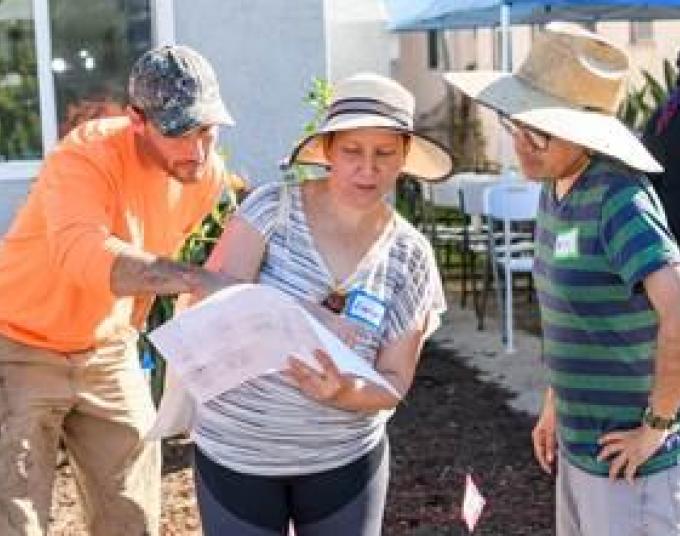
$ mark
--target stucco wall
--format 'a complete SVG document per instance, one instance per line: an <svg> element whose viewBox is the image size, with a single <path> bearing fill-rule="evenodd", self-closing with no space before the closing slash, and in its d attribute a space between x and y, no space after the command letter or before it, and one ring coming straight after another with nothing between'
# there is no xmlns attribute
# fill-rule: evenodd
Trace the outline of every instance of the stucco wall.
<svg viewBox="0 0 680 536"><path fill-rule="evenodd" d="M370 71L389 76L391 72L391 61L396 58L398 52L396 35L387 31L385 14L380 0L325 0L326 12L325 22L327 35L328 72L330 80L335 81L358 72Z"/></svg>
<svg viewBox="0 0 680 536"><path fill-rule="evenodd" d="M232 170L243 175L255 184L274 180L280 177L277 165L301 134L303 125L310 117L311 109L302 101L314 76L327 77L324 30L324 3L319 0L297 0L293 3L279 0L203 0L179 1L174 2L176 41L196 47L213 63L221 83L223 96L236 122L234 127L223 132L221 139L230 156L228 164Z"/></svg>

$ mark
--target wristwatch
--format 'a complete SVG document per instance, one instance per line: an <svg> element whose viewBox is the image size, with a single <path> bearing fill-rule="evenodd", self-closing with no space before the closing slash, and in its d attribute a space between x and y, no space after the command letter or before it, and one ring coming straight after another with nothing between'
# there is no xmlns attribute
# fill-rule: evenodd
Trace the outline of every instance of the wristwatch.
<svg viewBox="0 0 680 536"><path fill-rule="evenodd" d="M680 426L676 417L667 418L654 414L652 408L648 405L643 414L642 421L650 427L657 430L663 430L675 432Z"/></svg>

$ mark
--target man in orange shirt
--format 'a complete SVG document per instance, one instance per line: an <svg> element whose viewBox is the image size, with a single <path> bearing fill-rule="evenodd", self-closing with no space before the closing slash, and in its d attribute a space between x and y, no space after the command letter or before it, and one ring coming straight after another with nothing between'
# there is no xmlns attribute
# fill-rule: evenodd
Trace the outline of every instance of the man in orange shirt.
<svg viewBox="0 0 680 536"><path fill-rule="evenodd" d="M74 470L91 534L105 536L157 535L160 510L160 445L141 441L155 414L136 351L137 332L155 295L194 292L202 296L223 285L222 278L205 270L170 260L185 238L218 201L226 175L215 149L218 125L233 123L219 95L218 82L212 69L203 57L185 46L152 49L139 59L130 74L129 101L125 116L91 121L72 131L47 158L26 202L0 246L0 535L44 535L47 529L58 442L63 437Z"/></svg>

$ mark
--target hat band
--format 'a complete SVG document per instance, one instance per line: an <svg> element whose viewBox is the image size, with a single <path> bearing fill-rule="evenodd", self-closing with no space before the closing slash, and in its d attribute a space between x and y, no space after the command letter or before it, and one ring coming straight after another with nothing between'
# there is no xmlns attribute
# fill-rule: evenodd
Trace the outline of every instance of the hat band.
<svg viewBox="0 0 680 536"><path fill-rule="evenodd" d="M326 119L326 123L338 116L348 114L367 114L390 118L403 127L407 129L412 129L412 115L407 111L393 106L384 102L372 99L347 98L336 101L330 106Z"/></svg>

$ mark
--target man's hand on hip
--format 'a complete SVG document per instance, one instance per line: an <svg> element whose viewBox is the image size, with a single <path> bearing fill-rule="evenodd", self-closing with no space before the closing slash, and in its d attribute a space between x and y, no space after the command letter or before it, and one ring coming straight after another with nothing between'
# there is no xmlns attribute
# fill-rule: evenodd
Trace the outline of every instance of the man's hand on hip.
<svg viewBox="0 0 680 536"><path fill-rule="evenodd" d="M646 461L661 447L669 432L652 428L643 423L640 427L631 430L611 432L601 436L598 443L603 446L598 456L599 461L610 460L609 478L613 480L622 475L632 484L638 468Z"/></svg>

